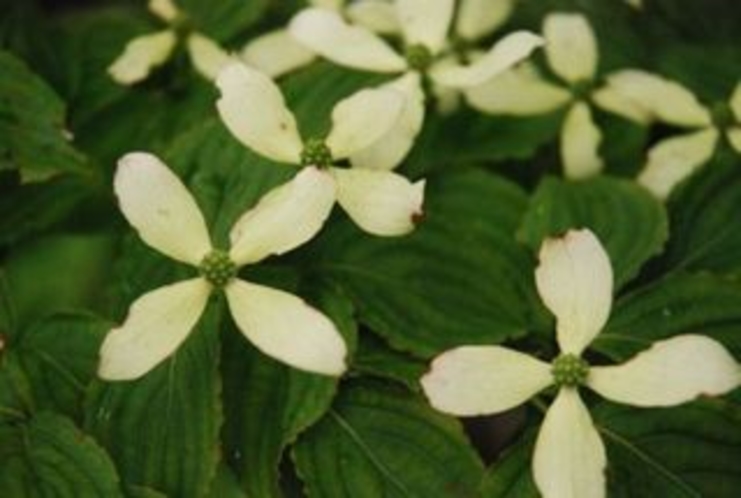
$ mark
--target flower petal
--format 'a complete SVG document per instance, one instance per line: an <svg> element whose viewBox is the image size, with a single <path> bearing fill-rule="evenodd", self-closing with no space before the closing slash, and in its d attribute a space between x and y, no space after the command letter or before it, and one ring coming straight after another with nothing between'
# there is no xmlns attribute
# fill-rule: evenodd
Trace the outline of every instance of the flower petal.
<svg viewBox="0 0 741 498"><path fill-rule="evenodd" d="M711 124L711 118L710 114L690 91L678 83L648 72L636 69L627 69L610 74L607 78L607 86L648 113L653 119L679 126L707 126Z"/></svg>
<svg viewBox="0 0 741 498"><path fill-rule="evenodd" d="M609 258L597 237L588 228L579 230L569 230L563 237L546 239L542 244L539 255L540 262L535 273L537 288L544 303L557 319L557 339L562 352L579 355L600 331L606 322L611 309L613 285L613 273Z"/></svg>
<svg viewBox="0 0 741 498"><path fill-rule="evenodd" d="M420 379L421 385L432 406L437 410L457 416L472 416L499 413L520 405L552 383L552 377L549 365L523 353L497 346L464 346L444 352L433 360L430 371Z"/></svg>
<svg viewBox="0 0 741 498"><path fill-rule="evenodd" d="M407 45L422 44L434 54L440 53L446 42L454 13L454 0L396 0L395 4L402 31Z"/></svg>
<svg viewBox="0 0 741 498"><path fill-rule="evenodd" d="M422 216L422 207L424 196L424 180L412 183L402 176L391 172L356 168L346 169L335 168L332 172L337 182L337 200L353 221L366 232L382 236L396 236L406 234L414 230L416 220Z"/></svg>
<svg viewBox="0 0 741 498"><path fill-rule="evenodd" d="M642 352L624 364L616 366L591 368L588 379L588 386L610 400L641 407L660 407L676 405L692 400L701 395L719 395L730 391L741 385L741 367L721 344L707 337L698 335L682 335L654 343L650 349Z"/></svg>
<svg viewBox="0 0 741 498"><path fill-rule="evenodd" d="M738 83L733 92L729 101L729 105L737 121L741 122L741 83Z"/></svg>
<svg viewBox="0 0 741 498"><path fill-rule="evenodd" d="M211 250L211 243L203 216L194 199L180 180L168 167L152 154L137 152L126 154L119 161L114 180L114 189L124 216L137 231L143 241L160 252L174 259L197 266L203 257Z"/></svg>
<svg viewBox="0 0 741 498"><path fill-rule="evenodd" d="M197 322L207 304L211 286L203 279L197 278L158 288L141 296L131 306L126 320L121 326L110 331L103 342L100 352L101 360L98 371L100 377L107 380L131 380L142 376L171 355L181 345Z"/></svg>
<svg viewBox="0 0 741 498"><path fill-rule="evenodd" d="M375 143L392 129L400 118L404 107L404 95L392 87L386 86L372 89L363 89L338 102L332 110L332 128L326 139L326 144L329 148L334 160L344 159L357 152Z"/></svg>
<svg viewBox="0 0 741 498"><path fill-rule="evenodd" d="M279 290L252 284L239 280L235 280L225 288L232 316L240 330L256 348L272 358L299 369L319 374L339 376L346 370L345 357L347 353L345 342L332 321L323 314L296 296Z"/></svg>
<svg viewBox="0 0 741 498"><path fill-rule="evenodd" d="M677 184L688 177L712 158L720 134L714 128L688 134L663 140L649 150L647 163L636 180L660 199L666 199Z"/></svg>
<svg viewBox="0 0 741 498"><path fill-rule="evenodd" d="M600 108L642 125L646 126L650 125L655 118L651 112L638 103L608 84L594 91L591 96L591 101Z"/></svg>
<svg viewBox="0 0 741 498"><path fill-rule="evenodd" d="M297 41L285 29L280 29L268 33L254 39L243 48L240 55L241 60L272 78L276 78L291 72L309 64L316 59L316 54Z"/></svg>
<svg viewBox="0 0 741 498"><path fill-rule="evenodd" d="M582 402L576 389L562 388L546 415L536 441L533 458L533 477L540 492L545 498L568 497L578 497L601 498L606 496L605 468L607 463L605 450L601 439L593 424L590 414Z"/></svg>
<svg viewBox="0 0 741 498"><path fill-rule="evenodd" d="M545 51L548 62L552 70L565 80L571 83L593 79L596 73L598 60L597 44L593 30L587 18L581 14L553 13L544 18L543 33L546 40Z"/></svg>
<svg viewBox="0 0 741 498"><path fill-rule="evenodd" d="M148 5L148 10L157 17L166 22L173 22L180 14L179 10L173 2L172 0L149 0Z"/></svg>
<svg viewBox="0 0 741 498"><path fill-rule="evenodd" d="M303 145L294 116L287 108L282 93L276 84L264 74L241 63L228 65L219 75L216 82L222 96L217 100L217 108L224 123L234 136L245 145L260 154L279 162L298 164Z"/></svg>
<svg viewBox="0 0 741 498"><path fill-rule="evenodd" d="M122 54L109 66L108 71L112 78L118 83L128 85L144 80L150 73L152 69L168 61L176 42L175 34L170 29L155 33L136 37L128 42Z"/></svg>
<svg viewBox="0 0 741 498"><path fill-rule="evenodd" d="M510 34L492 46L488 52L469 66L460 66L438 67L430 73L431 78L438 84L459 88L468 88L480 85L502 73L529 56L535 49L543 45L543 39L539 36L527 31L518 31Z"/></svg>
<svg viewBox="0 0 741 498"><path fill-rule="evenodd" d="M379 72L388 72L392 73L405 71L407 67L406 61L400 56L384 41L368 29L347 24L338 13L329 10L316 8L309 8L298 13L290 22L289 31L296 39L321 56L337 64L357 69Z"/></svg>
<svg viewBox="0 0 741 498"><path fill-rule="evenodd" d="M459 4L455 27L456 34L465 40L474 41L489 35L506 22L514 9L515 0L462 0Z"/></svg>
<svg viewBox="0 0 741 498"><path fill-rule="evenodd" d="M229 257L239 266L259 261L273 254L283 254L307 242L320 230L330 213L336 199L336 188L334 179L330 174L313 167L308 167L302 169L291 181L275 188L262 197L257 205L245 212L234 225L230 233L231 248Z"/></svg>
<svg viewBox="0 0 741 498"><path fill-rule="evenodd" d="M525 116L549 113L563 106L572 98L571 93L560 87L544 81L537 73L531 65L526 64L505 72L479 86L467 89L465 94L469 105L483 112L494 114L506 114L518 116Z"/></svg>
<svg viewBox="0 0 741 498"><path fill-rule="evenodd" d="M726 136L729 142L734 149L739 153L741 153L741 127L733 127L727 131Z"/></svg>
<svg viewBox="0 0 741 498"><path fill-rule="evenodd" d="M561 133L561 155L565 176L571 179L583 179L597 174L603 169L604 164L598 152L602 137L600 130L593 121L589 106L581 101L572 106L565 118Z"/></svg>
<svg viewBox="0 0 741 498"><path fill-rule="evenodd" d="M350 3L345 9L345 15L355 24L366 28L376 33L387 35L396 34L400 33L401 29L394 6L389 0L361 0Z"/></svg>
<svg viewBox="0 0 741 498"><path fill-rule="evenodd" d="M197 71L208 80L215 80L221 70L235 60L213 40L198 33L192 33L187 40L188 51L192 62Z"/></svg>
<svg viewBox="0 0 741 498"><path fill-rule="evenodd" d="M423 125L425 111L424 102L424 94L421 86L420 75L415 72L410 72L399 78L384 85L380 88L388 88L398 91L403 97L403 107L394 125L383 135L370 145L350 155L350 162L354 167L361 168L384 170L390 170L396 167L406 156L411 149Z"/></svg>

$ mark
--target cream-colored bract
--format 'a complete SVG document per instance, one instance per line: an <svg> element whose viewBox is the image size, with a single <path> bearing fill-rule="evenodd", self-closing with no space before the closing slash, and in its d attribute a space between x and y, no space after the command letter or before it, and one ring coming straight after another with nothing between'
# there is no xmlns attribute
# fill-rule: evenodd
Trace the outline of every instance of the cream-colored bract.
<svg viewBox="0 0 741 498"><path fill-rule="evenodd" d="M691 91L677 82L639 69L628 69L618 72L608 79L608 87L640 109L647 118L643 122L648 125L656 121L690 129L681 135L669 137L660 141L649 150L647 161L637 180L661 201L667 199L676 186L711 160L723 134L734 151L741 153L741 83L737 84L727 103L718 103L717 108L727 107L730 115L718 117L700 102Z"/></svg>
<svg viewBox="0 0 741 498"><path fill-rule="evenodd" d="M562 126L562 130L560 138L561 154L565 175L569 178L577 180L591 177L596 175L603 169L604 163L599 154L599 149L602 139L602 133L595 123L589 106L583 102L576 102L567 113Z"/></svg>
<svg viewBox="0 0 741 498"><path fill-rule="evenodd" d="M123 85L131 85L144 80L148 77L152 70L169 60L178 42L178 36L174 26L180 16L179 10L171 0L150 0L148 7L151 13L169 25L168 29L154 33L137 37L128 42L122 54L117 57L109 67L108 71L114 81ZM199 32L193 32L186 36L185 44L196 71L207 79L213 80L218 71L233 58L214 41Z"/></svg>
<svg viewBox="0 0 741 498"><path fill-rule="evenodd" d="M399 134L398 139L387 142L388 151L378 150L385 144L380 140L395 130L402 131L411 126L409 115L419 112L402 93L406 91L405 83L399 82L399 87L393 85L361 90L337 103L331 113L332 127L325 141L334 161L348 158L354 167L346 170L324 165L335 182L339 203L362 229L370 233L385 236L403 235L414 229L414 221L422 214L424 182L412 183L400 175L388 171L406 150L408 134ZM216 106L225 125L240 142L260 154L277 161L298 165L304 144L293 115L287 107L279 88L271 79L257 70L241 64L233 64L222 71L216 82L221 94ZM354 163L354 158L359 158L359 164ZM378 163L373 165L374 158L378 158Z"/></svg>
<svg viewBox="0 0 741 498"><path fill-rule="evenodd" d="M707 337L687 334L663 340L621 365L591 367L583 384L605 397L618 402L641 406L671 406L690 401L702 395L722 395L741 385L741 367L721 344ZM536 274L537 291L556 319L558 344L562 353L579 356L607 322L612 298L612 270L607 253L591 230L570 230L562 237L544 241ZM420 381L432 407L454 415L465 416L499 413L519 405L554 382L550 366L538 359L500 346L463 346L444 352L432 361L430 370ZM603 444L576 387L561 386L546 414L535 445L532 467L535 482L544 498L581 497L601 497L607 495L604 472L607 462Z"/></svg>
<svg viewBox="0 0 741 498"><path fill-rule="evenodd" d="M345 368L346 347L343 338L330 319L295 296L233 278L224 287L232 314L242 333L262 351L279 361L304 370L325 375L341 375ZM121 210L146 243L156 250L196 267L213 250L205 223L195 201L180 180L154 155L139 152L128 154L119 163L114 184ZM200 277L156 289L143 295L133 303L124 324L108 332L100 351L99 377L108 380L131 380L144 375L175 352L196 324L206 306L213 286L206 278ZM229 259L237 266L256 262L274 254L282 254L308 241L318 232L329 215L335 198L335 185L330 175L315 168L305 168L290 181L273 189L237 220L230 234L231 244Z"/></svg>

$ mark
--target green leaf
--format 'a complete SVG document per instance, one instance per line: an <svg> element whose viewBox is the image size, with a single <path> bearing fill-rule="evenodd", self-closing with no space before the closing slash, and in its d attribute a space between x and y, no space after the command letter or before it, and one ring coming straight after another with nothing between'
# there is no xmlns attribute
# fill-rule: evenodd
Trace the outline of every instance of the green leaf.
<svg viewBox="0 0 741 498"><path fill-rule="evenodd" d="M98 349L106 332L111 328L109 323L89 315L75 314L60 314L44 319L25 331L14 341L8 345L6 354L14 356L30 383L36 410L55 410L76 419L80 418L82 411L82 401L87 387L93 378L98 362Z"/></svg>
<svg viewBox="0 0 741 498"><path fill-rule="evenodd" d="M113 241L109 233L94 233L90 234L62 234L45 236L12 248L5 264L5 274L7 281L7 287L12 296L15 310L16 326L13 332L24 330L34 322L55 312L84 308L91 309L101 307L103 298L101 291L105 286L113 251Z"/></svg>
<svg viewBox="0 0 741 498"><path fill-rule="evenodd" d="M673 196L669 205L672 237L669 242L665 264L672 269L695 270L708 270L720 273L741 273L741 232L731 221L741 209L741 162L735 158L731 160L716 160L707 165L700 174L696 175Z"/></svg>
<svg viewBox="0 0 741 498"><path fill-rule="evenodd" d="M365 334L360 337L358 350L353 361L353 369L361 374L379 377L403 383L407 388L413 391L420 391L419 379L428 369L428 364L410 355L392 349L379 338L371 334Z"/></svg>
<svg viewBox="0 0 741 498"><path fill-rule="evenodd" d="M131 382L97 383L91 392L86 412L86 428L110 453L124 481L131 484L147 486L164 492L168 495L186 498L205 496L215 475L218 459L218 433L221 422L221 412L219 404L220 382L217 369L218 363L220 311L212 305L176 353L142 378Z"/></svg>
<svg viewBox="0 0 741 498"><path fill-rule="evenodd" d="M481 498L539 498L540 494L537 489L531 475L531 458L535 439L533 433L523 437L504 452L500 457L487 471L481 486Z"/></svg>
<svg viewBox="0 0 741 498"><path fill-rule="evenodd" d="M391 238L372 237L347 224L330 227L316 254L319 260L312 268L334 278L348 294L356 306L360 320L388 340L394 348L428 357L459 344L493 344L523 334L534 319L530 314L536 311L530 254L514 240L513 236L526 203L525 195L518 187L495 176L477 170L432 180L426 185L426 218L410 236Z"/></svg>
<svg viewBox="0 0 741 498"><path fill-rule="evenodd" d="M84 156L71 146L65 123L65 105L48 85L10 52L0 50L0 73L4 74L0 82L0 170L18 170L23 181L40 181L63 172L76 173L84 173L86 169Z"/></svg>
<svg viewBox="0 0 741 498"><path fill-rule="evenodd" d="M0 425L0 489L6 497L42 498L52 496L62 498L96 497L103 498L124 498L120 490L115 468L106 454L91 438L83 433L67 419L52 413L42 413L19 425Z"/></svg>
<svg viewBox="0 0 741 498"><path fill-rule="evenodd" d="M332 410L321 422L303 435L294 450L294 457L300 477L304 480L309 497L351 497L355 498L435 496L441 497L475 496L477 487L482 475L482 465L456 421L434 411L423 401L402 390L367 386L347 386L343 389Z"/></svg>
<svg viewBox="0 0 741 498"><path fill-rule="evenodd" d="M195 25L197 29L202 31L218 40L225 41L259 21L269 6L269 0L222 0L216 3L208 0L179 0L178 4Z"/></svg>
<svg viewBox="0 0 741 498"><path fill-rule="evenodd" d="M605 247L610 257L617 287L633 279L647 259L660 252L668 236L667 219L663 206L655 200L643 189L631 181L607 177L600 177L584 181L570 182L547 176L541 183L533 195L517 236L537 253L544 238L560 234L569 229L587 227L594 231Z"/></svg>
<svg viewBox="0 0 741 498"><path fill-rule="evenodd" d="M284 365L264 355L249 344L234 325L226 329L223 365L225 414L226 422L223 433L225 450L232 467L238 471L247 496L281 497L279 487L279 465L284 449L304 430L319 419L329 408L337 388L337 379L303 372ZM352 314L352 306L337 292L320 291L317 304L336 324L353 350L356 332Z"/></svg>
<svg viewBox="0 0 741 498"><path fill-rule="evenodd" d="M625 498L640 496L658 496L675 498L735 498L741 485L741 407L722 400L699 402L675 408L649 410L606 404L593 412L596 423L606 444L609 464L608 473L610 496Z"/></svg>
<svg viewBox="0 0 741 498"><path fill-rule="evenodd" d="M722 342L741 358L741 285L715 276L704 274L679 274L669 276L648 286L636 290L622 297L616 304L605 330L598 335L592 347L618 360L623 360L650 346L655 341L686 333L708 335Z"/></svg>

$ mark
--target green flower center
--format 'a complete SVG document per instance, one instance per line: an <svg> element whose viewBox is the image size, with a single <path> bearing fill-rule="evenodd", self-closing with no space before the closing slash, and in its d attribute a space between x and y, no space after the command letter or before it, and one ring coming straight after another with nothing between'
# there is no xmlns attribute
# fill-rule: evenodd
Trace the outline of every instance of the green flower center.
<svg viewBox="0 0 741 498"><path fill-rule="evenodd" d="M594 86L594 82L588 79L584 79L571 84L571 92L575 99L584 101L588 100L593 90Z"/></svg>
<svg viewBox="0 0 741 498"><path fill-rule="evenodd" d="M237 275L237 265L231 260L226 252L218 250L213 250L205 256L201 262L199 268L199 274L216 288L223 288L229 281Z"/></svg>
<svg viewBox="0 0 741 498"><path fill-rule="evenodd" d="M405 57L409 66L413 69L420 71L426 70L432 62L433 56L429 49L425 46L421 44L414 44L406 47L405 53Z"/></svg>
<svg viewBox="0 0 741 498"><path fill-rule="evenodd" d="M333 161L331 150L322 139L313 138L306 141L303 151L301 153L301 164L304 166L315 166L320 168L329 166Z"/></svg>
<svg viewBox="0 0 741 498"><path fill-rule="evenodd" d="M736 120L733 111L727 103L723 102L718 102L712 106L711 113L713 121L719 128L724 129L728 128L734 125Z"/></svg>
<svg viewBox="0 0 741 498"><path fill-rule="evenodd" d="M555 359L551 366L551 370L556 387L574 387L585 384L589 371L589 366L587 362L578 356L571 354L564 354Z"/></svg>

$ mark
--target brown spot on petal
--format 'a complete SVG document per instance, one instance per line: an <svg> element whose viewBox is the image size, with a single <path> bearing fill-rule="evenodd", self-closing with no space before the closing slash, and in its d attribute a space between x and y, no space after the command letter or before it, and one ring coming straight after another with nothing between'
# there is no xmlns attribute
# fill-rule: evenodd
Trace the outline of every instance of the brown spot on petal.
<svg viewBox="0 0 741 498"><path fill-rule="evenodd" d="M418 225L426 219L426 215L423 211L419 211L414 213L411 215L411 220L414 225Z"/></svg>

